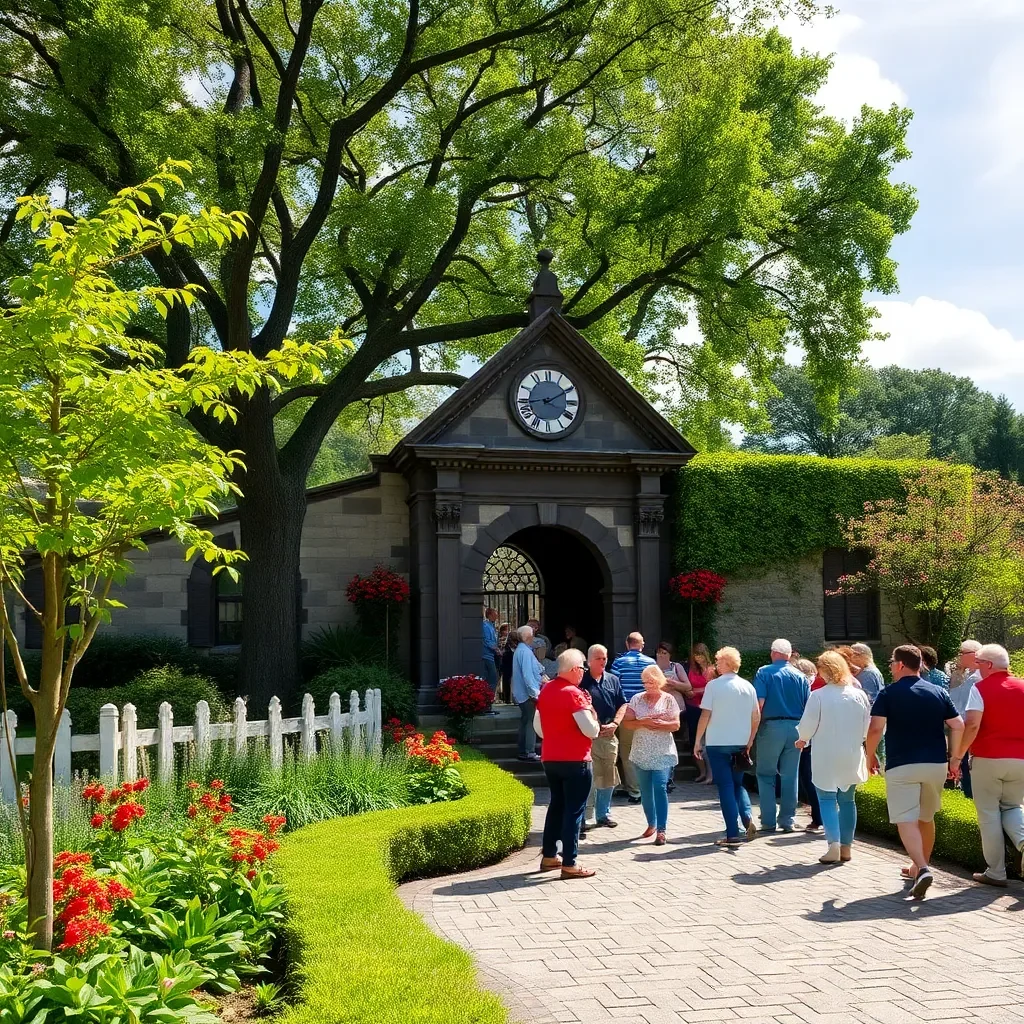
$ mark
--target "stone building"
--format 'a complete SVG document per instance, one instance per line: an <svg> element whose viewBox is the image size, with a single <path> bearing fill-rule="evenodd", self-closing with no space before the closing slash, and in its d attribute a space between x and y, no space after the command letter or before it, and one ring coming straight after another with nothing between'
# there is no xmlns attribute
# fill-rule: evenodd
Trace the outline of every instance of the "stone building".
<svg viewBox="0 0 1024 1024"><path fill-rule="evenodd" d="M555 644L570 624L584 640L620 649L627 633L639 628L652 644L662 637L671 554L665 503L694 449L563 317L557 283L545 263L530 299L532 322L386 456L374 458L371 473L309 491L301 551L303 632L353 620L344 592L349 579L382 563L408 576L412 591L411 614L406 613L404 647L412 677L426 697L444 675L480 669L482 608L492 604L514 626L535 615ZM775 635L788 635L805 650L819 649L828 641L862 639L887 642L895 636L890 614L873 595L826 599L827 578L846 555L834 552L807 557L782 584L778 576L730 582L718 625L719 638L745 649L764 648ZM151 633L178 637L203 650L229 649L238 642L241 607L239 588L224 574L213 577L204 561L187 563L176 540L158 537L134 557L136 571L117 595L127 607L115 612L109 633ZM222 547L237 546L237 517L229 510L221 515L213 530ZM33 647L33 624L21 616L22 637Z"/></svg>

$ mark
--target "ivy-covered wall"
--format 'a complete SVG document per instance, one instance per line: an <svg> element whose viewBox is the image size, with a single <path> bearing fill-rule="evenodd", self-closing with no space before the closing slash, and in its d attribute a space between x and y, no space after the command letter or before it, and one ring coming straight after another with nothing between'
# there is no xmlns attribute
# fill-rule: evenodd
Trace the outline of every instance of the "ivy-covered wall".
<svg viewBox="0 0 1024 1024"><path fill-rule="evenodd" d="M859 458L838 459L727 453L696 456L677 476L677 489L672 508L674 567L677 572L704 567L730 577L755 575L769 567L786 565L822 549L841 545L840 519L860 514L866 501L903 496L901 479L921 465L915 462Z"/></svg>

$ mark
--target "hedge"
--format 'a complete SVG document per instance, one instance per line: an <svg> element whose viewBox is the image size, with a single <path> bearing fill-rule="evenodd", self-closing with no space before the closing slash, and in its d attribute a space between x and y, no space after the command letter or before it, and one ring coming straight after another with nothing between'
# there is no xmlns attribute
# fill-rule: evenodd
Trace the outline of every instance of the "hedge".
<svg viewBox="0 0 1024 1024"><path fill-rule="evenodd" d="M472 958L459 947L436 936L416 914L404 908L394 888L401 880L469 869L495 861L525 844L530 828L533 794L529 789L473 751L463 748L461 769L470 793L459 801L377 812L313 824L288 836L277 856L278 872L287 890L289 911L286 934L298 1001L277 1019L284 1024L505 1024L509 1017L499 997L478 988Z"/></svg>
<svg viewBox="0 0 1024 1024"><path fill-rule="evenodd" d="M841 545L840 519L862 514L865 501L903 497L902 478L920 467L920 462L861 458L826 459L818 457L721 453L695 456L678 476L672 508L674 561L677 571L704 568L726 575L748 575L765 568L788 564L818 550ZM968 484L970 467L949 467L952 472L963 472Z"/></svg>
<svg viewBox="0 0 1024 1024"><path fill-rule="evenodd" d="M958 790L943 790L942 808L936 815L936 843L934 853L935 858L953 862L973 870L985 869L975 804ZM898 840L898 828L889 822L885 794L885 784L883 776L875 776L857 790L858 829L889 838Z"/></svg>

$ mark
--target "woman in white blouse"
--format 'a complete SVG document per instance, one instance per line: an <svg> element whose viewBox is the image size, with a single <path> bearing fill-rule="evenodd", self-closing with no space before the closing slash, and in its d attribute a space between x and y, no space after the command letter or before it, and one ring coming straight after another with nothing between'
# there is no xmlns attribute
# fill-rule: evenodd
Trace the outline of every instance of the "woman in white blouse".
<svg viewBox="0 0 1024 1024"><path fill-rule="evenodd" d="M796 746L802 749L814 738L814 758L812 764L812 780L819 799L822 822L828 846L827 852L818 859L820 863L827 864L850 860L857 817L855 798L856 786L868 779L864 745L870 720L870 704L863 691L855 683L846 660L836 651L827 651L817 659L817 669L826 685L812 691L798 726L799 736Z"/></svg>

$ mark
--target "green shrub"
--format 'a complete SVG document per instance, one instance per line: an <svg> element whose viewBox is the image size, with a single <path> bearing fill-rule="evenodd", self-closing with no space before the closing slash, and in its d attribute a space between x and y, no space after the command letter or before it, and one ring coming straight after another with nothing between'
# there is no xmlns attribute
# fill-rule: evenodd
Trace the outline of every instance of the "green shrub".
<svg viewBox="0 0 1024 1024"><path fill-rule="evenodd" d="M1010 653L1010 670L1012 675L1019 678L1024 674L1024 650L1019 650Z"/></svg>
<svg viewBox="0 0 1024 1024"><path fill-rule="evenodd" d="M305 691L312 695L318 713L326 713L331 692L338 692L342 701L343 711L347 710L350 691L355 690L363 701L366 689L379 689L381 693L383 722L393 717L405 722L416 721L416 695L412 685L405 677L380 665L362 663L337 667L318 674L306 684Z"/></svg>
<svg viewBox="0 0 1024 1024"><path fill-rule="evenodd" d="M311 678L324 671L341 666L367 664L384 665L387 659L386 646L383 637L368 635L358 627L331 626L318 628L302 645L302 661L305 678Z"/></svg>
<svg viewBox="0 0 1024 1024"><path fill-rule="evenodd" d="M936 831L935 858L951 861L973 870L985 869L985 861L982 851L975 804L958 790L944 790L941 810L935 815ZM875 776L857 790L858 829L893 839L898 839L897 827L889 822L885 793L885 784L883 776Z"/></svg>
<svg viewBox="0 0 1024 1024"><path fill-rule="evenodd" d="M73 731L90 733L98 731L99 711L103 704L112 703L120 709L129 702L136 706L139 728L152 728L156 726L159 706L164 700L172 703L175 725L190 725L194 723L196 702L206 700L210 705L212 721L223 721L230 717L229 708L219 689L212 680L204 676L189 674L174 666L159 666L140 672L127 685L107 688L78 688L73 685L69 695L67 705L73 724Z"/></svg>
<svg viewBox="0 0 1024 1024"><path fill-rule="evenodd" d="M434 935L421 919L403 906L393 887L404 879L468 869L494 861L523 845L529 833L533 794L523 785L470 750L464 750L461 766L470 794L457 802L425 805L324 822L287 835L275 864L288 896L290 914L285 933L298 970L297 1003L279 1016L280 1024L314 1024L357 1021L378 1024L505 1024L508 1016L498 997L478 989L472 959L463 949Z"/></svg>

